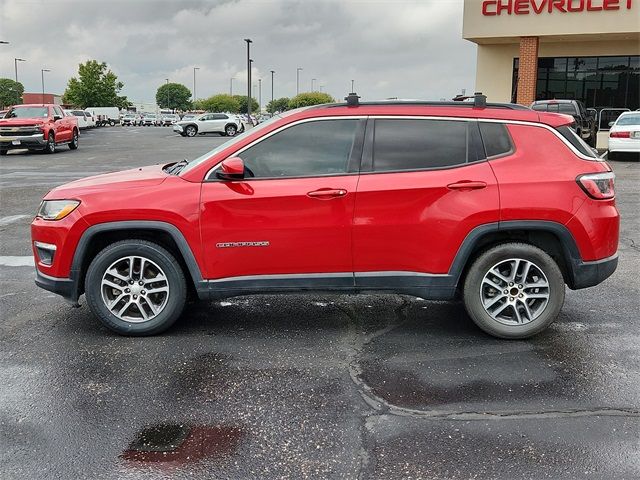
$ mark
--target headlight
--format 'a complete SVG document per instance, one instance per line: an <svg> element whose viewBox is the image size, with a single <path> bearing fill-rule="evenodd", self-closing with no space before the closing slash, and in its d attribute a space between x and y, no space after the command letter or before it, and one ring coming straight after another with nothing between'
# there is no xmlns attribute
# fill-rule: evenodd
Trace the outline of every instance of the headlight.
<svg viewBox="0 0 640 480"><path fill-rule="evenodd" d="M68 215L79 206L80 202L75 200L54 200L48 201L46 200L42 202L38 211L37 216L45 220L60 220Z"/></svg>

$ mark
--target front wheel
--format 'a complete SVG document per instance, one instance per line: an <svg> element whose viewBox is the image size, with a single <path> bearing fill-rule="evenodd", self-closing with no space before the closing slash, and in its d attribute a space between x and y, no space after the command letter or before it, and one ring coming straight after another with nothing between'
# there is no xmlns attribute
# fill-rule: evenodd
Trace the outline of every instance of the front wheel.
<svg viewBox="0 0 640 480"><path fill-rule="evenodd" d="M55 136L53 132L49 132L47 142L45 148L45 153L50 154L56 153L55 152Z"/></svg>
<svg viewBox="0 0 640 480"><path fill-rule="evenodd" d="M78 131L74 129L73 133L72 140L69 144L69 148L72 150L74 150L78 148L78 144L79 136Z"/></svg>
<svg viewBox="0 0 640 480"><path fill-rule="evenodd" d="M496 337L510 339L521 339L530 337L544 330L555 320L564 302L565 286L562 274L557 264L546 252L529 244L517 243L508 243L493 247L478 257L470 268L464 283L463 292L465 308L472 319L482 330Z"/></svg>
<svg viewBox="0 0 640 480"><path fill-rule="evenodd" d="M187 287L183 271L174 256L162 247L152 242L139 240L124 240L110 245L100 252L91 263L88 269L85 281L85 290L88 306L106 327L119 334L137 336L157 334L169 328L181 314L184 307L187 294Z"/></svg>
<svg viewBox="0 0 640 480"><path fill-rule="evenodd" d="M196 127L192 125L188 125L185 129L185 132L186 136L191 137L192 137L196 136L197 132L197 128Z"/></svg>

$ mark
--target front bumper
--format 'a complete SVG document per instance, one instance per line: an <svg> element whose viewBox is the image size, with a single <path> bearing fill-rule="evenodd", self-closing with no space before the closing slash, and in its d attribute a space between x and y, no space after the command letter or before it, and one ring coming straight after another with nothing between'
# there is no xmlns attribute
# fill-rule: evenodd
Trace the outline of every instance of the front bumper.
<svg viewBox="0 0 640 480"><path fill-rule="evenodd" d="M36 269L36 273L35 284L41 288L51 292L62 296L66 300L76 306L78 299L78 289L74 280L67 278L58 278L49 276L42 273Z"/></svg>
<svg viewBox="0 0 640 480"><path fill-rule="evenodd" d="M610 257L595 261L579 262L574 264L573 273L573 285L569 285L573 289L579 289L586 288L597 285L601 283L615 272L618 264L618 254L616 253Z"/></svg>
<svg viewBox="0 0 640 480"><path fill-rule="evenodd" d="M40 134L9 136L0 136L0 150L23 149L27 148L32 149L44 149L47 143L42 133L38 133Z"/></svg>
<svg viewBox="0 0 640 480"><path fill-rule="evenodd" d="M183 127L181 125L175 124L173 126L173 131L180 133L184 132L183 131Z"/></svg>

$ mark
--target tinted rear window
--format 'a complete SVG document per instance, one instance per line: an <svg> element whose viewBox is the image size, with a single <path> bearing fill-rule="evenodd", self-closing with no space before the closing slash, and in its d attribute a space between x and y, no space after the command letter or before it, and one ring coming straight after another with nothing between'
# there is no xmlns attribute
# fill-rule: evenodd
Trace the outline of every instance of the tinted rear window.
<svg viewBox="0 0 640 480"><path fill-rule="evenodd" d="M580 153L584 155L596 159L600 159L587 144L576 134L574 130L567 126L562 126L557 128L557 131L575 147Z"/></svg>
<svg viewBox="0 0 640 480"><path fill-rule="evenodd" d="M533 110L538 111L547 111L547 104L534 104L532 107Z"/></svg>
<svg viewBox="0 0 640 480"><path fill-rule="evenodd" d="M479 124L486 155L487 157L491 157L510 153L513 149L511 138L505 125L498 123L480 122Z"/></svg>
<svg viewBox="0 0 640 480"><path fill-rule="evenodd" d="M572 104L559 104L559 113L572 115L576 115L577 113L576 107Z"/></svg>
<svg viewBox="0 0 640 480"><path fill-rule="evenodd" d="M375 130L373 154L373 171L382 171L415 170L448 167L467 163L468 155L469 122L461 121L435 120L391 119L381 119L375 121Z"/></svg>

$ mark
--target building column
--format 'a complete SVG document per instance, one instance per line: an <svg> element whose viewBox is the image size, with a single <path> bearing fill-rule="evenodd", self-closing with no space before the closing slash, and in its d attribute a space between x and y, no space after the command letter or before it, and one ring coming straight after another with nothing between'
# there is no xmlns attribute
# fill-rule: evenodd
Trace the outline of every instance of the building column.
<svg viewBox="0 0 640 480"><path fill-rule="evenodd" d="M519 58L518 79L517 88L517 103L528 106L536 99L537 68L538 62L538 57L539 37L520 37Z"/></svg>

